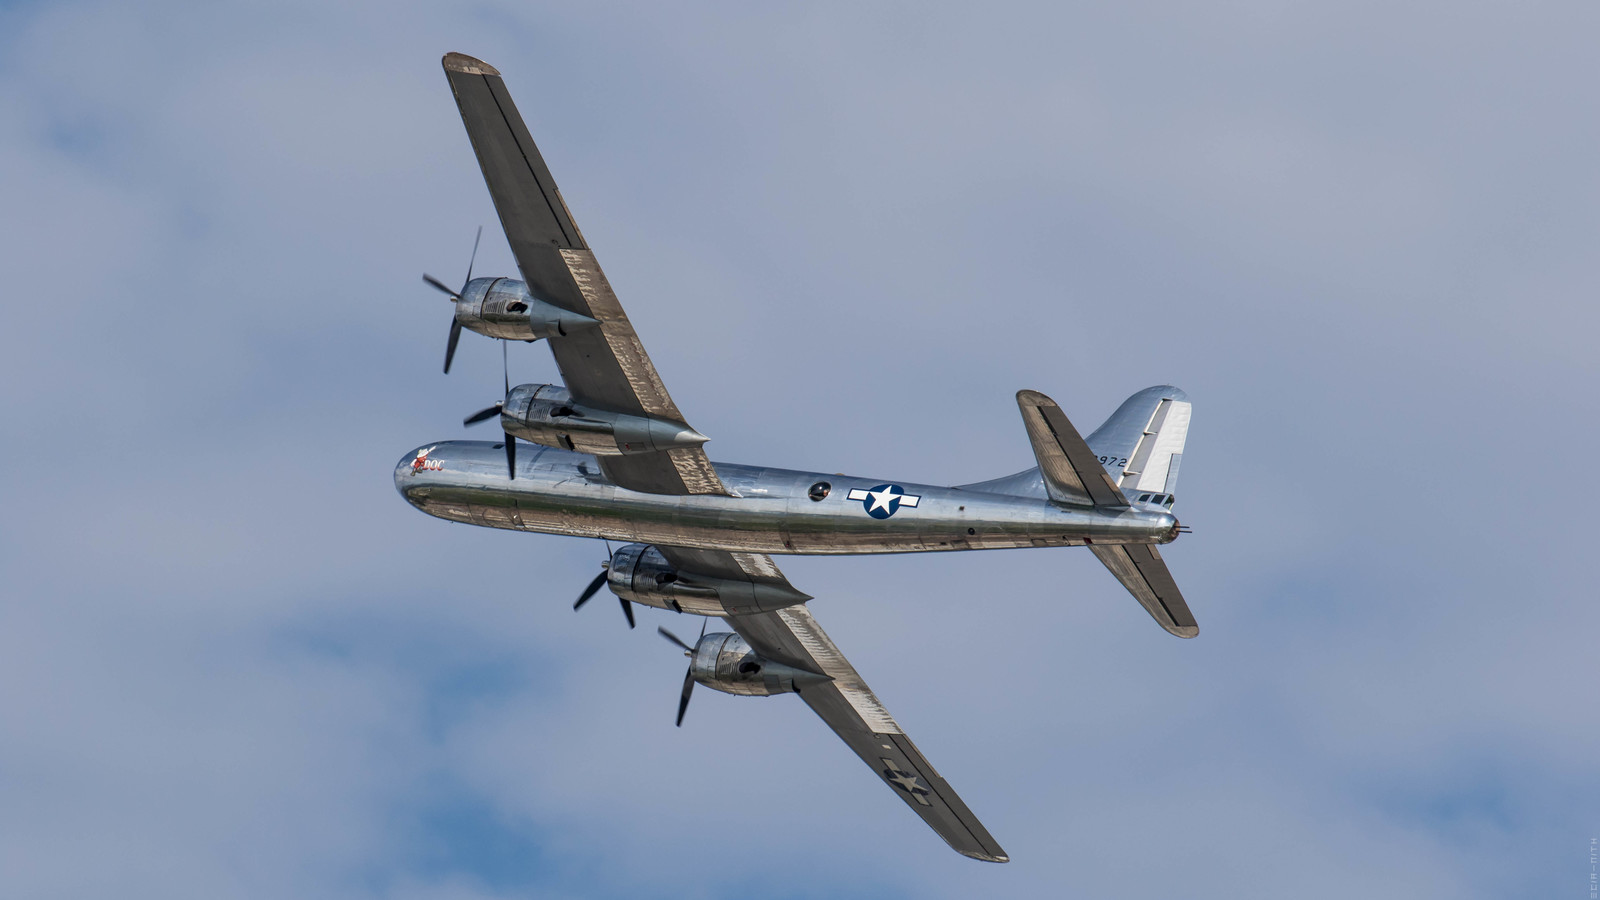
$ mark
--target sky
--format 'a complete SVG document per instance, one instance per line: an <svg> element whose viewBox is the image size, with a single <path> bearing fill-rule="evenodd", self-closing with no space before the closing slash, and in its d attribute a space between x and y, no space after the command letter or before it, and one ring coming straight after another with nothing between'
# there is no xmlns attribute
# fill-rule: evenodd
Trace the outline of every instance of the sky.
<svg viewBox="0 0 1600 900"><path fill-rule="evenodd" d="M675 4L62 2L0 4L0 274L10 291L0 343L0 864L8 895L29 898L1014 897L1144 898L1592 897L1590 851L1600 832L1593 523L1600 160L1600 9L1592 3ZM613 604L570 605L606 554L594 541L478 529L421 516L394 493L393 464L420 443L466 437L460 418L500 398L499 348L468 333L449 377L439 373L451 309L419 276L460 279L480 224L479 275L515 272L438 61L450 50L497 66L658 369L713 459L944 484L993 478L1033 464L1012 396L1023 387L1047 392L1086 433L1138 388L1177 383L1195 404L1175 511L1194 531L1163 551L1202 628L1195 641L1172 639L1081 549L778 560L840 647L1014 860L987 866L952 853L796 700L697 693L682 730L672 727L683 659L653 629L695 630L653 610L630 633ZM513 380L556 380L544 347L510 347Z"/></svg>

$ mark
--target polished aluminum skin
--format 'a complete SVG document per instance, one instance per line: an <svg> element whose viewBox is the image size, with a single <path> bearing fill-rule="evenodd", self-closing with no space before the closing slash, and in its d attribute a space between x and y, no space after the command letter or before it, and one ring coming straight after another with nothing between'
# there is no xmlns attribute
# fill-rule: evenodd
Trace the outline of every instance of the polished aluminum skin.
<svg viewBox="0 0 1600 900"><path fill-rule="evenodd" d="M657 547L646 544L629 543L615 551L607 564L607 585L616 596L627 601L683 613L711 616L768 612L789 607L813 598L784 582L779 583L757 582L746 579L721 578L703 573L685 571L671 564Z"/></svg>
<svg viewBox="0 0 1600 900"><path fill-rule="evenodd" d="M735 633L709 633L699 639L692 654L690 671L696 682L725 693L750 696L765 696L793 692L829 681L827 676L798 669L766 658L756 653L743 638Z"/></svg>
<svg viewBox="0 0 1600 900"><path fill-rule="evenodd" d="M663 451L680 447L697 447L706 442L707 437L684 425L659 418L617 412L579 403L564 386L527 384L512 389L500 409L503 432L537 444L599 456L605 456Z"/></svg>
<svg viewBox="0 0 1600 900"><path fill-rule="evenodd" d="M1179 534L1177 518L1167 512L1133 506L1120 510L1063 507L1045 500L960 488L731 464L712 464L732 495L660 495L623 490L607 481L591 456L549 447L518 455L516 479L509 479L501 443L453 441L427 445L407 453L393 472L397 490L416 508L440 518L488 527L704 549L779 554L832 555L1169 542Z"/></svg>
<svg viewBox="0 0 1600 900"><path fill-rule="evenodd" d="M596 327L599 323L591 317L563 309L533 296L523 282L507 278L477 278L469 281L456 303L454 314L457 322L464 328L498 339L529 341L566 335Z"/></svg>

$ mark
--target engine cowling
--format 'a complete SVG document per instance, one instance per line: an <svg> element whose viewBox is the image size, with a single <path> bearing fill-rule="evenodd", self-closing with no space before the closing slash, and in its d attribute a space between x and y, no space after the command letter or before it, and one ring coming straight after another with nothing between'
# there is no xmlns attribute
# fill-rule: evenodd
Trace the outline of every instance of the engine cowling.
<svg viewBox="0 0 1600 900"><path fill-rule="evenodd" d="M599 325L598 321L588 316L566 310L532 296L523 282L505 278L480 278L471 280L455 304L455 318L463 328L498 339L530 341L565 335Z"/></svg>
<svg viewBox="0 0 1600 900"><path fill-rule="evenodd" d="M643 544L627 544L614 553L607 570L607 585L621 599L654 607L704 615L721 616L751 614L785 608L808 600L812 597L785 583L757 582L730 579L679 570L668 562L656 547Z"/></svg>
<svg viewBox="0 0 1600 900"><path fill-rule="evenodd" d="M711 633L704 635L697 643L691 660L691 671L696 682L725 693L752 696L766 696L789 692L798 692L809 686L824 683L831 680L828 676L800 669L770 660L756 653L739 634L731 633Z"/></svg>
<svg viewBox="0 0 1600 900"><path fill-rule="evenodd" d="M708 439L686 425L652 417L614 412L576 403L566 388L554 385L526 384L512 389L502 407L501 420L505 432L538 444L591 454L609 456L699 446Z"/></svg>

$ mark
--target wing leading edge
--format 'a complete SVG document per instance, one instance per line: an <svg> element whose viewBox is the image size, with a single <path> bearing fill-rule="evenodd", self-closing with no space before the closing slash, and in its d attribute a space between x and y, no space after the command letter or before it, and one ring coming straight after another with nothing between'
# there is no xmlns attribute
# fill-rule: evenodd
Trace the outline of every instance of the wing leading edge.
<svg viewBox="0 0 1600 900"><path fill-rule="evenodd" d="M541 155L496 69L472 57L450 52L441 61L509 243L529 292L546 303L599 320L601 326L548 340L566 386L576 401L611 411L656 417L689 427L672 400L565 203ZM678 448L664 451L598 459L609 480L625 489L661 494L724 494L728 493L700 448Z"/></svg>
<svg viewBox="0 0 1600 900"><path fill-rule="evenodd" d="M451 52L441 61L522 277L533 295L558 307L597 319L600 327L548 339L566 386L577 401L611 410L687 423L672 401L571 214L496 68L471 57ZM940 836L964 856L992 862L1009 861L1003 850L911 741L802 604L771 612L729 616L725 621L757 652L770 659L829 676L831 682L806 689L801 698ZM728 492L700 448L681 449L598 459L608 479L624 489L663 494L724 494ZM660 547L671 562L686 569L759 582L788 583L769 556Z"/></svg>

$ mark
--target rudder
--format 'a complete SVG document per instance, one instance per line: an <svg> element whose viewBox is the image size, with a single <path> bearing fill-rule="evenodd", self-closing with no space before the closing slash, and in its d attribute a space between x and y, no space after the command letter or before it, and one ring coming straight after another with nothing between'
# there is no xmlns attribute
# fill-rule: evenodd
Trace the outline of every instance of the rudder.
<svg viewBox="0 0 1600 900"><path fill-rule="evenodd" d="M1139 492L1170 496L1175 490L1192 410L1187 393L1169 384L1143 389L1129 397L1086 441L1122 490L1131 497Z"/></svg>

